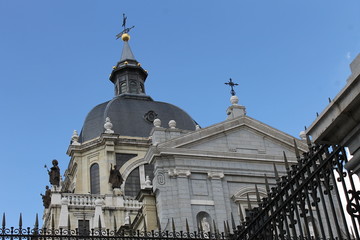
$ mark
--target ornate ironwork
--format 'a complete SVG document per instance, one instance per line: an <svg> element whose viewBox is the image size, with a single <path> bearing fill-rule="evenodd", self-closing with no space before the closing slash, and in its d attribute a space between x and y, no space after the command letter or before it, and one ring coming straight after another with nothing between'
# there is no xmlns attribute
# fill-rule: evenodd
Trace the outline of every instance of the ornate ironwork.
<svg viewBox="0 0 360 240"><path fill-rule="evenodd" d="M249 206L246 211L247 216L237 228L232 237L237 240L249 239L359 239L360 213L360 191L356 191L352 173L345 170L344 166L347 161L346 153L344 148L340 146L318 145L313 145L308 137L309 151L301 156L295 143L296 154L298 162L296 165L289 166L285 153L284 154L285 168L287 172L286 176L279 177L275 165L274 168L276 181L276 185L270 189L267 182L267 177L265 181L268 196L262 199L258 207L253 208Z"/></svg>
<svg viewBox="0 0 360 240"><path fill-rule="evenodd" d="M99 219L99 228L87 230L82 229L60 228L55 230L53 221L50 228L39 228L38 217L37 215L33 229L29 227L25 228L22 227L22 217L20 214L19 225L17 228L12 227L8 228L6 226L5 213L2 220L2 227L0 227L0 239L3 240L9 239L10 240L21 240L25 239L30 240L47 240L51 239L62 240L99 239L106 240L117 239L142 240L146 239L179 240L202 239L204 240L209 239L224 240L229 238L230 234L220 233L216 230L213 232L208 232L198 231L190 232L187 225L187 231L175 231L175 226L173 223L172 231L164 231L160 230L147 231L145 226L145 231L124 229L117 230L116 222L114 226L114 230L106 229L101 227L101 222ZM70 220L67 225L70 226Z"/></svg>
<svg viewBox="0 0 360 240"><path fill-rule="evenodd" d="M127 17L124 13L123 16L123 24L122 22L123 31L116 35L116 39L119 39L123 34L128 33L131 29L135 27L135 26L130 27L128 28L126 27Z"/></svg>
<svg viewBox="0 0 360 240"><path fill-rule="evenodd" d="M256 199L258 206L251 204L248 196L248 207L244 213L240 211L240 225L236 226L233 216L231 215L231 229L228 222L224 221L224 232L220 233L214 221L211 232L204 232L201 225L198 232L189 232L189 227L186 220L186 231L176 231L173 218L171 221L172 231L164 231L160 229L155 231L146 231L146 224L143 231L135 231L122 228L118 230L115 220L113 230L101 228L101 220L97 229L72 229L68 221L69 229L55 229L53 220L50 228L39 228L38 218L36 217L34 228L23 228L21 214L18 228L7 228L4 213L0 233L0 240L20 240L25 239L44 240L50 239L55 240L100 239L112 239L116 238L140 240L147 239L210 239L223 240L228 239L237 240L304 239L359 239L360 213L360 191L356 190L352 172L348 172L343 168L347 161L345 149L341 146L313 145L308 138L309 151L301 156L295 143L297 164L290 167L284 152L284 163L287 174L283 176L279 176L277 168L274 164L274 170L276 182L271 188L265 174L265 184L267 196L261 200L257 185L255 185Z"/></svg>

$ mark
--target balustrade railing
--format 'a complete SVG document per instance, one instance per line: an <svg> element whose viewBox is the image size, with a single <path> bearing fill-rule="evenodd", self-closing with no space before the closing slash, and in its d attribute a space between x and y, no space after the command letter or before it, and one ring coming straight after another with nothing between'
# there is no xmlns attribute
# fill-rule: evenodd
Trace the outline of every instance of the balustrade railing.
<svg viewBox="0 0 360 240"><path fill-rule="evenodd" d="M78 194L66 193L62 193L62 198L66 198L68 201L68 205L71 206L95 206L95 201L99 199L104 201L105 197L101 195L87 194Z"/></svg>

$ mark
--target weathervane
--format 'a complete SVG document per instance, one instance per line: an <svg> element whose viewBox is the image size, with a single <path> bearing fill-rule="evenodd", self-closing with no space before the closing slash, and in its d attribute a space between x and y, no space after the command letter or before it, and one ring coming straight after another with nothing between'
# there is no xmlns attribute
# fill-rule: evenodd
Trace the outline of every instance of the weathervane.
<svg viewBox="0 0 360 240"><path fill-rule="evenodd" d="M123 12L123 21L122 26L124 29L123 31L116 35L116 39L118 39L124 34L128 33L131 29L135 27L136 26L129 27L131 28L126 28L126 24L127 18L125 14Z"/></svg>
<svg viewBox="0 0 360 240"><path fill-rule="evenodd" d="M236 94L234 90L234 86L237 86L238 84L233 82L231 78L230 77L229 82L225 83L225 84L230 86L231 87L231 91L230 92L233 97L235 94Z"/></svg>

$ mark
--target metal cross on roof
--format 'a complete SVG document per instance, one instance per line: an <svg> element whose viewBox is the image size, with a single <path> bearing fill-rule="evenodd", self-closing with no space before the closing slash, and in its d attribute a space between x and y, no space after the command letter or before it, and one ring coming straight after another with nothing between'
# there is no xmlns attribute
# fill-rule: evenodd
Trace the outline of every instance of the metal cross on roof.
<svg viewBox="0 0 360 240"><path fill-rule="evenodd" d="M116 39L119 39L123 34L128 33L131 29L135 27L136 26L129 27L131 28L126 28L126 25L127 17L124 13L123 16L123 21L122 26L124 29L123 31L116 35Z"/></svg>
<svg viewBox="0 0 360 240"><path fill-rule="evenodd" d="M234 87L238 85L238 84L233 82L231 78L230 77L229 82L225 83L225 84L230 86L231 87L231 91L230 92L233 97L235 94L236 94L234 90Z"/></svg>

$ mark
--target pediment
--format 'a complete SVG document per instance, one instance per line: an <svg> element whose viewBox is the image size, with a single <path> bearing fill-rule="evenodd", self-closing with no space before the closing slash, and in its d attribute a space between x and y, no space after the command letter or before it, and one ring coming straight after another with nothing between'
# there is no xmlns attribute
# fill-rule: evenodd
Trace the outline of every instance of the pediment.
<svg viewBox="0 0 360 240"><path fill-rule="evenodd" d="M277 156L282 155L283 151L290 154L294 154L294 138L296 141L298 146L301 151L306 151L307 147L303 140L296 139L292 136L247 116L244 116L239 118L225 121L220 123L173 139L158 145L159 148L177 148L202 151L223 152L230 152L246 154L260 154Z"/></svg>

